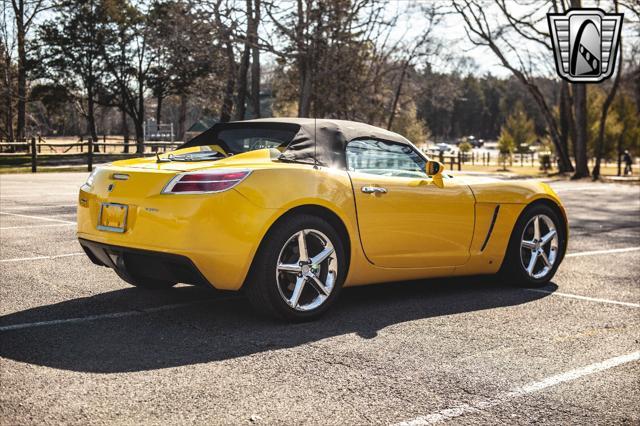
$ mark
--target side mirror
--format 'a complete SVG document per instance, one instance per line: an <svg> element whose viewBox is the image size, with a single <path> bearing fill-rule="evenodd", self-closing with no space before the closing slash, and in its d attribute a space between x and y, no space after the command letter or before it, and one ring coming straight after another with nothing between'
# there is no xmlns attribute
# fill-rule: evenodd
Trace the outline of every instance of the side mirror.
<svg viewBox="0 0 640 426"><path fill-rule="evenodd" d="M444 167L443 164L437 161L435 161L431 160L427 162L426 167L426 174L435 178L436 177L440 177L443 171L444 171Z"/></svg>

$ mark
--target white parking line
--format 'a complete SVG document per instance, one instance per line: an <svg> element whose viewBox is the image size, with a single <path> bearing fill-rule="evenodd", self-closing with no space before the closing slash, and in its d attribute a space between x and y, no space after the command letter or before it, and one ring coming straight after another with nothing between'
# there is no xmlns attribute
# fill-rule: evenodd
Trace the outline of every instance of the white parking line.
<svg viewBox="0 0 640 426"><path fill-rule="evenodd" d="M59 258L76 256L85 255L85 252L78 252L76 253L72 253L59 255L47 256L40 256L20 258L4 259L0 259L0 262L4 263L25 261L36 260L55 259Z"/></svg>
<svg viewBox="0 0 640 426"><path fill-rule="evenodd" d="M640 304L638 303L624 302L606 299L596 298L565 293L550 291L539 289L526 289L529 291L548 294L558 296L588 301L609 304L614 304L624 306L640 308Z"/></svg>
<svg viewBox="0 0 640 426"><path fill-rule="evenodd" d="M572 257L587 256L603 254L620 253L624 252L628 252L640 250L640 247L629 247L627 248L608 249L604 250L586 251L567 254L565 257L569 258Z"/></svg>
<svg viewBox="0 0 640 426"><path fill-rule="evenodd" d="M530 383L507 392L500 393L495 397L487 399L478 399L471 402L442 410L433 413L400 423L398 425L408 426L429 425L438 423L470 414L478 413L520 397L543 390L550 387L582 378L586 376L607 370L621 365L640 360L640 351L616 357L597 363L545 378L539 381Z"/></svg>
<svg viewBox="0 0 640 426"><path fill-rule="evenodd" d="M5 215L28 218L37 219L45 221L59 222L66 223L74 224L77 222L73 221L72 221L57 219L50 218L39 216L28 215L12 213L4 212L0 212L0 214Z"/></svg>
<svg viewBox="0 0 640 426"><path fill-rule="evenodd" d="M0 227L0 231L1 230L22 229L33 228L56 227L76 225L74 224L76 223L55 223L57 224L37 225L13 226L9 227Z"/></svg>
<svg viewBox="0 0 640 426"><path fill-rule="evenodd" d="M23 323L4 326L0 326L0 332L54 325L79 323L89 321L137 316L157 312L177 309L217 301L222 301L235 299L239 296L227 296L225 297L214 298L189 302L165 305L137 310L134 310L103 314L72 318L28 323Z"/></svg>

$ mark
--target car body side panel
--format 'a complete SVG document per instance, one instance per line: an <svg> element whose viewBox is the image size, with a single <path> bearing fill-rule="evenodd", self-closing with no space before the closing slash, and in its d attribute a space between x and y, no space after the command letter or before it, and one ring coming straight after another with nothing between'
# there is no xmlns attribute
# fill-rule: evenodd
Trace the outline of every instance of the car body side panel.
<svg viewBox="0 0 640 426"><path fill-rule="evenodd" d="M307 205L315 205L325 207L332 211L342 220L349 235L351 250L349 271L344 286L352 286L399 280L406 280L449 275L454 271L454 267L430 268L384 268L373 265L366 257L362 249L357 223L357 216L350 180L346 172L322 167L314 170L311 166L301 165L297 168L289 168L285 174L266 170L254 172L237 190L253 203L266 207L282 206L277 211L277 215L269 223L275 222L281 215L294 208Z"/></svg>
<svg viewBox="0 0 640 426"><path fill-rule="evenodd" d="M94 187L81 189L79 196L78 219L78 237L106 244L188 256L215 288L238 291L244 282L258 247L272 225L291 209L306 205L322 206L334 212L345 225L351 245L350 267L344 286L360 285L399 280L417 279L460 274L493 273L499 268L513 224L526 204L538 198L546 198L560 202L552 190L543 184L509 184L503 192L500 183L469 182L477 201L477 224L474 228L470 249L470 257L466 264L457 267L425 268L384 268L373 265L364 255L358 230L358 220L351 182L346 171L308 165L272 161L266 152L252 153L218 161L215 167L249 167L253 172L237 187L221 193L194 195L173 195L161 194L162 189L176 173L175 166L168 168L165 162L154 166L149 160L138 160L146 166L140 169L134 161L118 163L96 172ZM123 234L96 230L100 207L102 202L121 203L129 206L127 230ZM500 212L490 239L484 250L479 250L485 235L495 204L500 204ZM117 172L127 173L130 178L125 181L115 181L112 174ZM109 184L115 184L109 192Z"/></svg>
<svg viewBox="0 0 640 426"><path fill-rule="evenodd" d="M547 200L555 204L562 213L565 224L567 220L566 213L558 196L547 183L535 181L506 181L489 178L478 178L466 176L462 179L472 190L476 199L476 227L470 250L470 257L468 262L464 265L456 267L454 275L493 274L500 269L515 223L527 205L539 200ZM498 214L486 245L482 250L496 206L499 206Z"/></svg>
<svg viewBox="0 0 640 426"><path fill-rule="evenodd" d="M396 268L418 268L456 266L467 262L469 255L469 249L474 227L474 197L468 186L457 182L455 178L440 180L441 184L435 184L431 178L411 178L351 172L358 212L359 228L364 251L369 259L378 266ZM362 188L371 186L383 188L386 192L382 194L363 193Z"/></svg>
<svg viewBox="0 0 640 426"><path fill-rule="evenodd" d="M462 180L472 189L477 203L522 204L529 204L538 199L545 198L552 200L562 209L562 205L558 196L547 183L531 180L507 181L488 178L480 178L465 176Z"/></svg>
<svg viewBox="0 0 640 426"><path fill-rule="evenodd" d="M453 275L494 274L500 269L514 225L519 216L526 206L525 204L514 204L480 203L476 205L478 218L470 253L469 261L464 265L456 267ZM499 204L499 210L492 228L490 226L495 209ZM486 245L483 244L489 236ZM488 236L490 227L492 232Z"/></svg>

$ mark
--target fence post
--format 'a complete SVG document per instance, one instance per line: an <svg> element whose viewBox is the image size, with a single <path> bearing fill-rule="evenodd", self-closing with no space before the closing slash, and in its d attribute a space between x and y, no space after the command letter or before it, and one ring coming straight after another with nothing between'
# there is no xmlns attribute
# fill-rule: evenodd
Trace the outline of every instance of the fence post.
<svg viewBox="0 0 640 426"><path fill-rule="evenodd" d="M462 157L462 154L459 150L458 153L458 163L457 161L458 171L462 170L461 169Z"/></svg>
<svg viewBox="0 0 640 426"><path fill-rule="evenodd" d="M31 169L32 173L36 173L37 171L37 157L36 138L32 136L31 141Z"/></svg>
<svg viewBox="0 0 640 426"><path fill-rule="evenodd" d="M91 172L93 169L93 146L92 139L90 136L87 140L88 145L87 158L88 171Z"/></svg>

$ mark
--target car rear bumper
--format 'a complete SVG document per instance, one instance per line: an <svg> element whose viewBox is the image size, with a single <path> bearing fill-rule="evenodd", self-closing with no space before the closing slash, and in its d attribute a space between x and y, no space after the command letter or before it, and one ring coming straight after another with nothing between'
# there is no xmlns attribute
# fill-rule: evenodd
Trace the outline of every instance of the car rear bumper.
<svg viewBox="0 0 640 426"><path fill-rule="evenodd" d="M125 281L133 281L137 278L168 281L198 285L211 285L196 266L188 257L179 255L106 244L79 238L79 242L86 254L94 264L113 268Z"/></svg>
<svg viewBox="0 0 640 426"><path fill-rule="evenodd" d="M110 193L107 187L114 182L110 176L115 169L105 168L98 172L93 188L82 187L79 193L77 217L77 237L82 240L117 248L115 252L120 253L125 251L175 255L172 259L187 259L197 269L210 285L220 290L239 290L243 284L258 246L269 227L280 214L279 210L260 207L233 189L221 193L197 195L171 195L161 194L161 185L166 183L166 176L153 180L145 175L139 176L124 168L130 176L128 181L116 181ZM126 225L121 233L99 228L101 205L112 203L127 206ZM90 250L94 258L111 267L118 266L100 249L97 254ZM123 259L132 258L128 264L143 265L150 256L139 259L132 255L125 255ZM154 261L148 269L153 269L160 262ZM172 266L170 272L185 268ZM185 261L177 261L178 265L185 265ZM182 278L176 282L189 282ZM144 185L157 186L150 189Z"/></svg>

